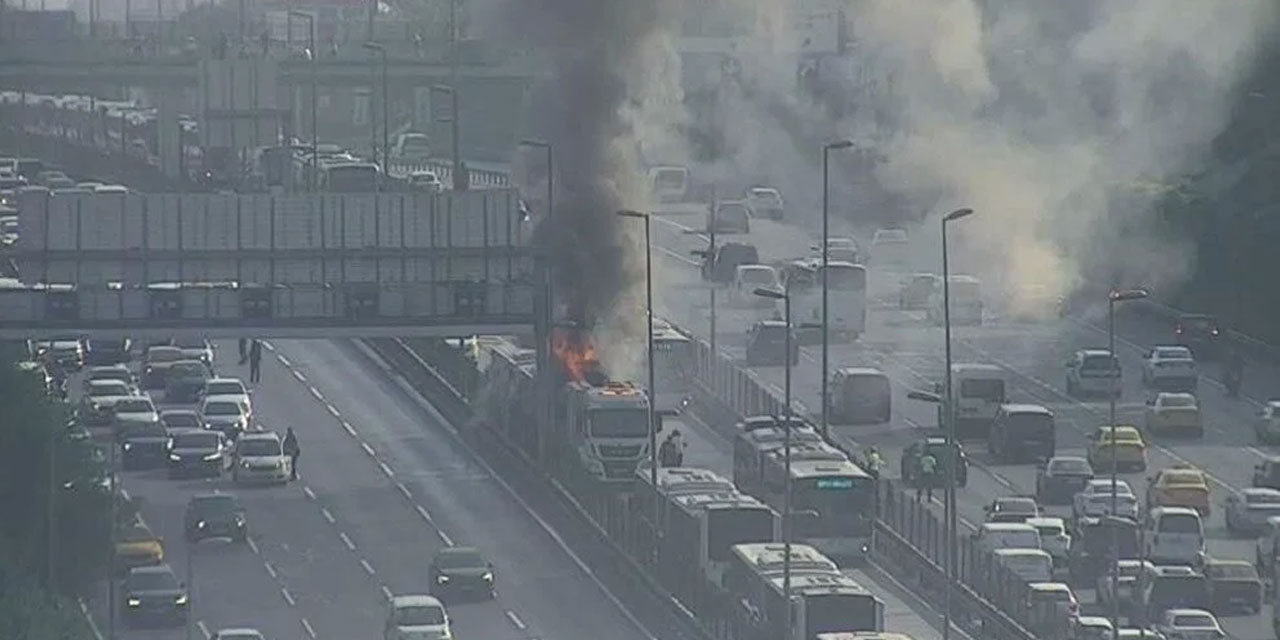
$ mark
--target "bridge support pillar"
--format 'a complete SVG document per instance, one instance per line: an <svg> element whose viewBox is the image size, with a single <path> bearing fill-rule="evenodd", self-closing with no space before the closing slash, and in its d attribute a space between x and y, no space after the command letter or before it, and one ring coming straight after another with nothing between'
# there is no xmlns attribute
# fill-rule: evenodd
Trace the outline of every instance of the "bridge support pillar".
<svg viewBox="0 0 1280 640"><path fill-rule="evenodd" d="M179 178L185 170L189 174L192 168L184 167L181 124L179 120L179 116L184 104L183 99L183 91L179 88L166 88L157 94L157 153L161 171L167 178Z"/></svg>

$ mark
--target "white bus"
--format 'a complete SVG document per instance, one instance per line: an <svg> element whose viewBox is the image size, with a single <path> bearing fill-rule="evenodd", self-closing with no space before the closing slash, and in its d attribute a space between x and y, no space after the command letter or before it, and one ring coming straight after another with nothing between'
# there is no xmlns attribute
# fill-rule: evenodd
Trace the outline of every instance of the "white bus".
<svg viewBox="0 0 1280 640"><path fill-rule="evenodd" d="M832 339L855 340L865 332L866 322L867 273L865 267L848 262L829 261L827 267L829 331ZM792 321L805 337L821 339L822 305L822 265L820 260L804 260L790 263L783 267L782 276L785 289L790 293ZM783 301L779 301L777 314L780 319L784 314Z"/></svg>
<svg viewBox="0 0 1280 640"><path fill-rule="evenodd" d="M320 188L323 191L335 193L373 193L378 191L381 180L381 172L376 164L364 162L336 162L322 166Z"/></svg>

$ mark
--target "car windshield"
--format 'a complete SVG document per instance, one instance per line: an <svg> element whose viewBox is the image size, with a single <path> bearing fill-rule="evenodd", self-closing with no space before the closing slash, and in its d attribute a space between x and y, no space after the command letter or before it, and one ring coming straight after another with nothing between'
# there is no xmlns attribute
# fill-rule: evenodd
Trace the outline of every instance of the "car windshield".
<svg viewBox="0 0 1280 640"><path fill-rule="evenodd" d="M149 438L164 438L168 436L167 430L163 425L158 422L144 422L131 425L125 432L124 436L126 440Z"/></svg>
<svg viewBox="0 0 1280 640"><path fill-rule="evenodd" d="M1180 614L1173 617L1173 626L1178 627L1189 627L1193 628L1212 627L1216 626L1214 620L1211 616L1204 614Z"/></svg>
<svg viewBox="0 0 1280 640"><path fill-rule="evenodd" d="M219 381L217 382L211 382L206 385L206 395L245 395L245 390L242 384L237 381Z"/></svg>
<svg viewBox="0 0 1280 640"><path fill-rule="evenodd" d="M145 572L133 572L128 577L128 589L132 591L154 591L173 590L178 588L178 583L174 575L167 571L147 571Z"/></svg>
<svg viewBox="0 0 1280 640"><path fill-rule="evenodd" d="M430 605L419 605L417 606L404 606L396 608L395 621L398 626L431 626L444 624L445 620L443 609L439 607Z"/></svg>
<svg viewBox="0 0 1280 640"><path fill-rule="evenodd" d="M174 447L183 449L190 448L217 448L219 441L219 435L215 432L198 432L196 433L190 433L180 434L174 437Z"/></svg>
<svg viewBox="0 0 1280 640"><path fill-rule="evenodd" d="M785 342L787 335L787 329L785 324L763 324L759 326L758 337L762 342L779 344Z"/></svg>
<svg viewBox="0 0 1280 640"><path fill-rule="evenodd" d="M149 399L141 399L132 398L128 399L124 399L116 403L115 407L116 413L139 413L154 412L154 407Z"/></svg>
<svg viewBox="0 0 1280 640"><path fill-rule="evenodd" d="M1155 350L1155 355L1157 359L1168 360L1189 360L1193 358L1189 349L1177 347L1167 347L1165 348L1159 348Z"/></svg>
<svg viewBox="0 0 1280 640"><path fill-rule="evenodd" d="M1110 495L1112 485L1109 480L1096 480L1089 485L1091 494L1103 494ZM1132 490L1126 481L1120 480L1115 483L1116 493L1123 495L1132 495Z"/></svg>
<svg viewBox="0 0 1280 640"><path fill-rule="evenodd" d="M176 348L153 348L147 354L147 358L148 362L156 363L173 362L180 361L183 357L182 352Z"/></svg>
<svg viewBox="0 0 1280 640"><path fill-rule="evenodd" d="M1029 499L1006 499L995 502L995 511L1010 513L1033 513L1037 511L1036 503Z"/></svg>
<svg viewBox="0 0 1280 640"><path fill-rule="evenodd" d="M170 369L170 375L177 377L187 378L191 377L198 378L208 377L209 373L207 368L201 362L187 361L182 361L174 364Z"/></svg>
<svg viewBox="0 0 1280 640"><path fill-rule="evenodd" d="M128 385L122 382L116 381L96 381L89 387L89 395L93 397L118 396L122 396L129 395L130 391Z"/></svg>
<svg viewBox="0 0 1280 640"><path fill-rule="evenodd" d="M1002 379L967 379L960 382L960 397L965 398L976 398L992 400L1003 400L1005 396L1005 385Z"/></svg>
<svg viewBox="0 0 1280 640"><path fill-rule="evenodd" d="M193 507L196 512L203 515L210 515L214 516L231 514L238 510L236 501L232 496L226 495L221 496L216 496L198 497L193 499Z"/></svg>
<svg viewBox="0 0 1280 640"><path fill-rule="evenodd" d="M751 284L765 284L772 285L776 284L776 279L774 273L771 269L763 268L751 268L741 270L741 279L744 283Z"/></svg>
<svg viewBox="0 0 1280 640"><path fill-rule="evenodd" d="M193 338L178 338L173 341L173 345L183 349L206 349L209 345L205 340Z"/></svg>
<svg viewBox="0 0 1280 640"><path fill-rule="evenodd" d="M883 229L876 232L872 243L879 244L899 244L908 242L908 236L906 230L896 229Z"/></svg>
<svg viewBox="0 0 1280 640"><path fill-rule="evenodd" d="M441 568L445 569L478 568L485 567L486 563L478 552L473 550L457 550L441 554L437 560L437 565Z"/></svg>
<svg viewBox="0 0 1280 640"><path fill-rule="evenodd" d="M238 453L242 456L254 457L277 456L283 455L281 445L278 441L271 439L245 439L240 442L238 446Z"/></svg>
<svg viewBox="0 0 1280 640"><path fill-rule="evenodd" d="M1051 538L1062 534L1064 531L1063 525L1054 523L1055 524L1040 524L1034 525L1037 530L1042 537L1047 537Z"/></svg>
<svg viewBox="0 0 1280 640"><path fill-rule="evenodd" d="M1186 534L1200 534L1201 530L1201 521L1196 515L1187 513L1174 513L1163 515L1159 520L1157 529L1161 533Z"/></svg>
<svg viewBox="0 0 1280 640"><path fill-rule="evenodd" d="M241 409L239 404L234 402L214 401L216 402L207 402L204 407L203 413L208 416L237 416L241 414Z"/></svg>
<svg viewBox="0 0 1280 640"><path fill-rule="evenodd" d="M1061 459L1055 459L1050 462L1048 468L1051 473L1059 475L1090 475L1092 470L1086 460L1077 458L1065 458Z"/></svg>
<svg viewBox="0 0 1280 640"><path fill-rule="evenodd" d="M1197 406L1194 397L1189 395L1166 395L1161 397L1159 404L1164 407L1177 408L1193 408Z"/></svg>
<svg viewBox="0 0 1280 640"><path fill-rule="evenodd" d="M775 206L781 203L781 199L778 193L772 190L766 189L752 189L750 196L760 202L760 204L767 206L771 205Z"/></svg>
<svg viewBox="0 0 1280 640"><path fill-rule="evenodd" d="M148 542L154 540L154 536L151 531L144 526L136 523L124 531L121 538L123 542Z"/></svg>
<svg viewBox="0 0 1280 640"><path fill-rule="evenodd" d="M725 203L716 208L716 218L728 221L735 221L746 220L748 217L748 211L745 205L738 203Z"/></svg>
<svg viewBox="0 0 1280 640"><path fill-rule="evenodd" d="M1218 563L1210 565L1208 571L1209 576L1216 579L1231 580L1258 580L1258 574L1255 567L1245 562L1238 563Z"/></svg>
<svg viewBox="0 0 1280 640"><path fill-rule="evenodd" d="M163 423L169 428L200 428L202 425L198 415L187 412L175 412L171 413L162 414L161 418Z"/></svg>
<svg viewBox="0 0 1280 640"><path fill-rule="evenodd" d="M655 173L654 182L656 187L666 189L678 189L684 186L686 179L686 169L668 168L666 169L660 169Z"/></svg>
<svg viewBox="0 0 1280 640"><path fill-rule="evenodd" d="M1120 366L1118 358L1105 354L1092 354L1084 356L1080 369L1093 371L1098 370L1105 370L1109 368L1113 370L1119 370Z"/></svg>
<svg viewBox="0 0 1280 640"><path fill-rule="evenodd" d="M1164 479L1165 484L1172 485L1188 485L1197 486L1205 484L1203 476L1199 472L1193 471L1166 471Z"/></svg>

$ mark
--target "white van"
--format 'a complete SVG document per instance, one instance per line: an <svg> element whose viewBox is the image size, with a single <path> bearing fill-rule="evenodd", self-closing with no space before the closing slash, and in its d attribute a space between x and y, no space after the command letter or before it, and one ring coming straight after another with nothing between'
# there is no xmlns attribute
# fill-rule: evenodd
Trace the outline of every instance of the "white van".
<svg viewBox="0 0 1280 640"><path fill-rule="evenodd" d="M1015 548L1000 548L993 552L996 559L1001 565L1026 582L1048 582L1052 580L1053 570L1053 560L1049 553L1043 550Z"/></svg>
<svg viewBox="0 0 1280 640"><path fill-rule="evenodd" d="M1200 515L1196 510L1183 507L1157 507L1151 509L1145 519L1143 527L1144 553L1145 559L1159 565L1185 565L1200 566L1205 559L1206 543L1203 525Z"/></svg>
<svg viewBox="0 0 1280 640"><path fill-rule="evenodd" d="M972 536L980 550L990 552L1001 549L1026 549L1041 550L1040 534L1036 528L1030 525L1022 523L984 523Z"/></svg>
<svg viewBox="0 0 1280 640"><path fill-rule="evenodd" d="M987 438L992 424L1007 398L1004 371L996 365L970 363L954 363L952 367L952 379L957 435L961 438ZM939 424L946 424L941 413L943 405L939 405ZM944 389L938 388L938 392L943 393Z"/></svg>
<svg viewBox="0 0 1280 640"><path fill-rule="evenodd" d="M682 166L655 166L649 170L649 180L654 197L661 203L670 203L681 202L685 199L688 188L689 172L687 168Z"/></svg>
<svg viewBox="0 0 1280 640"><path fill-rule="evenodd" d="M981 325L984 307L981 281L973 276L963 275L953 275L948 278L950 305L950 320L953 325ZM928 321L940 326L944 324L944 289L940 286L931 294L926 313Z"/></svg>

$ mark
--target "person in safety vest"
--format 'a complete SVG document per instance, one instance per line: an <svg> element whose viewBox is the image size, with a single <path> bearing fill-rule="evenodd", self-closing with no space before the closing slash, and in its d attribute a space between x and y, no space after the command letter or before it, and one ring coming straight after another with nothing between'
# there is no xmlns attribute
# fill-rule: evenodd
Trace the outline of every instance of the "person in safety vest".
<svg viewBox="0 0 1280 640"><path fill-rule="evenodd" d="M919 483L917 486L917 500L920 500L922 492L930 502L933 498L932 490L936 482L937 468L937 460L930 452L925 451L919 461L920 467L920 472Z"/></svg>

